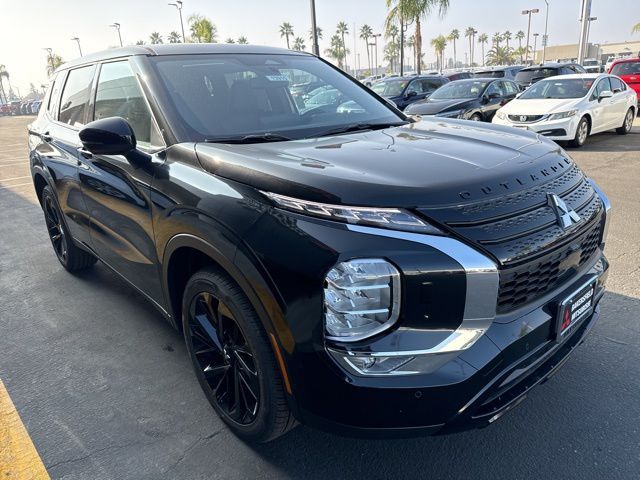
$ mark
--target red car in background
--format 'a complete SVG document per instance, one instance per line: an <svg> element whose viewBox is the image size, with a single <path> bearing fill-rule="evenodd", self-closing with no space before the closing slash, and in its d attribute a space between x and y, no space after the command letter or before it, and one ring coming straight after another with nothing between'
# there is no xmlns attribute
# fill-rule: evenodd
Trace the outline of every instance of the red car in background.
<svg viewBox="0 0 640 480"><path fill-rule="evenodd" d="M628 58L626 59L615 61L611 66L608 73L619 76L624 82L636 92L640 102L640 58Z"/></svg>

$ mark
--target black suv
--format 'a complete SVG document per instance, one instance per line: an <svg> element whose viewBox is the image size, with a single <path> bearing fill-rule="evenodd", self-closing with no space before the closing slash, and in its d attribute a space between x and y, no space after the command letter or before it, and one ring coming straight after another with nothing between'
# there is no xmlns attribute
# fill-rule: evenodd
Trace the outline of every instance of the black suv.
<svg viewBox="0 0 640 480"><path fill-rule="evenodd" d="M438 75L432 75L428 76L419 76L393 77L382 80L374 84L371 88L374 92L382 96L395 104L399 109L403 110L411 104L427 98L436 90L443 85L449 82L448 78Z"/></svg>
<svg viewBox="0 0 640 480"><path fill-rule="evenodd" d="M184 337L198 379L214 409L236 434L247 440L266 441L285 432L298 422L350 433L395 432L446 432L489 424L521 401L531 388L554 373L597 321L608 265L603 253L610 207L606 197L558 145L532 132L453 119L411 121L386 101L323 60L307 54L271 48L236 45L179 44L115 49L64 65L54 75L37 119L29 127L30 164L34 183L53 248L62 266L71 272L90 267L99 259L145 296ZM357 107L348 109L316 103L297 105L290 86L321 81Z"/></svg>
<svg viewBox="0 0 640 480"><path fill-rule="evenodd" d="M511 80L515 80L516 74L524 68L523 66L508 66L506 67L496 67L485 69L478 70L473 72L473 78L503 78Z"/></svg>
<svg viewBox="0 0 640 480"><path fill-rule="evenodd" d="M576 74L580 74L587 73L582 65L575 63L543 63L545 64L533 65L519 70L515 75L515 81L519 86L523 90L540 80L550 77L559 75Z"/></svg>

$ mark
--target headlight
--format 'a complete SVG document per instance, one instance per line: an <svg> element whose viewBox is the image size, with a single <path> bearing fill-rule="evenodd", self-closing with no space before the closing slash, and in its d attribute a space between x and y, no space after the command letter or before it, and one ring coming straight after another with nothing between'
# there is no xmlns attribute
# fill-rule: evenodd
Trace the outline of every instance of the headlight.
<svg viewBox="0 0 640 480"><path fill-rule="evenodd" d="M388 208L355 207L325 204L307 201L268 192L261 192L275 202L278 206L288 210L313 216L346 223L372 226L390 229L440 235L445 234L441 230L410 213L402 209Z"/></svg>
<svg viewBox="0 0 640 480"><path fill-rule="evenodd" d="M506 120L507 119L507 115L503 112L500 110L496 113L496 117L502 120Z"/></svg>
<svg viewBox="0 0 640 480"><path fill-rule="evenodd" d="M465 111L464 109L460 109L460 110L451 111L439 113L434 116L440 117L455 118L461 118L463 115Z"/></svg>
<svg viewBox="0 0 640 480"><path fill-rule="evenodd" d="M324 296L325 320L325 332L328 339L351 342L361 340L381 332L392 326L399 317L400 305L400 274L392 264L382 259L358 259L339 263L330 270L325 279Z"/></svg>
<svg viewBox="0 0 640 480"><path fill-rule="evenodd" d="M554 113L549 116L549 120L555 120L559 119L568 118L576 115L578 111L576 110L570 110L570 111Z"/></svg>

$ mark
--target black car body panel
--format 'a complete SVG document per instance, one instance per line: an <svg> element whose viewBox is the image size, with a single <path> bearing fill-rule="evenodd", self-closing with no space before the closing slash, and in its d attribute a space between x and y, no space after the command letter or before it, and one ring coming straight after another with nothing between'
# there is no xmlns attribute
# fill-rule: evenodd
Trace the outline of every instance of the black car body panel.
<svg viewBox="0 0 640 480"><path fill-rule="evenodd" d="M394 77L382 80L376 84L381 86L385 82L405 82L406 84L397 95L382 95L386 98L391 101L401 110L405 110L410 105L425 99L440 86L449 82L448 78L438 75L416 76L405 77ZM417 87L415 86L424 82L424 86Z"/></svg>
<svg viewBox="0 0 640 480"><path fill-rule="evenodd" d="M545 64L533 65L519 70L516 74L514 80L520 87L523 90L540 80L551 76L586 73L584 67L576 63L543 63Z"/></svg>
<svg viewBox="0 0 640 480"><path fill-rule="evenodd" d="M182 289L197 266L210 261L224 271L240 286L282 358L281 373L290 384L286 402L298 421L354 434L441 432L486 425L519 402L529 389L553 373L597 320L608 267L603 253L609 206L605 196L555 143L530 132L457 120L433 118L400 126L293 140L242 144L191 141L174 105L168 102L149 62L152 56L220 53L241 54L305 55L266 47L189 45L120 48L86 57L60 69L29 134L31 173L40 199L45 185L53 190L75 243L98 257L144 295L179 329L182 323ZM79 124L93 120L101 64L126 59L139 82L163 143L123 155L96 155L86 151L79 139L80 127L59 122L60 87L74 68L96 64L97 73L87 88L88 103ZM402 290L400 316L390 329L350 344L328 338L324 325L327 273L340 261L382 258L400 272ZM274 203L269 194L337 206L403 209L437 229L435 235L368 226L297 212ZM424 369L409 374L361 375L337 358L390 353L425 359ZM557 328L557 307L587 282L594 286L592 310L561 340ZM555 195L581 216L570 229L560 229L545 196ZM438 351L472 322L484 330L469 343ZM494 298L474 299L476 278L493 288ZM492 313L487 318L470 310Z"/></svg>

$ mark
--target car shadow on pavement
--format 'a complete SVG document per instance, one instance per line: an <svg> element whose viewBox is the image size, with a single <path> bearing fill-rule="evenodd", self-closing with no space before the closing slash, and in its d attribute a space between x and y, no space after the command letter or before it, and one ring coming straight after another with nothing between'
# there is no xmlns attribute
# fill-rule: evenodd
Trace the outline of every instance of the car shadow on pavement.
<svg viewBox="0 0 640 480"><path fill-rule="evenodd" d="M602 132L588 137L584 145L579 148L571 148L566 142L562 142L561 146L571 152L578 150L588 152L628 152L640 150L640 126L636 123L629 134L625 135L619 135L613 131Z"/></svg>

